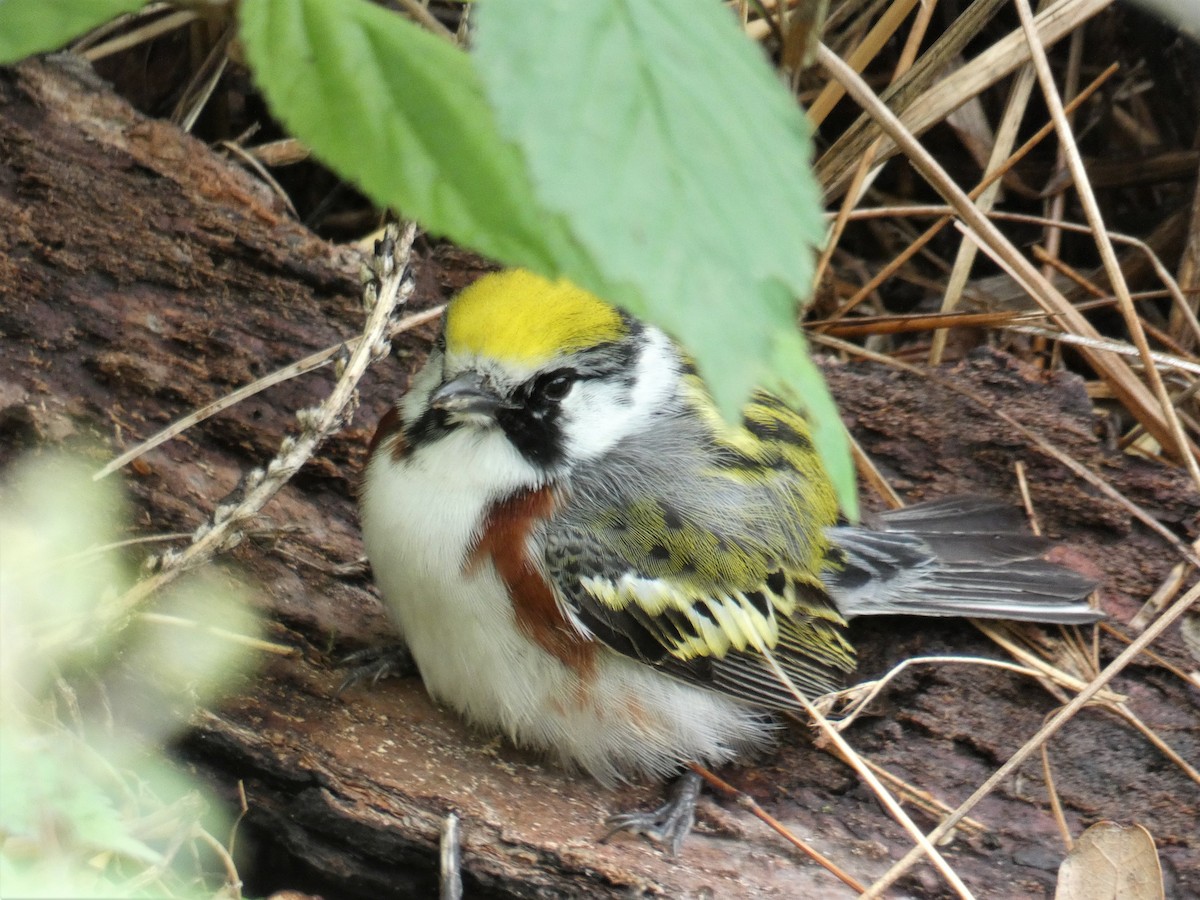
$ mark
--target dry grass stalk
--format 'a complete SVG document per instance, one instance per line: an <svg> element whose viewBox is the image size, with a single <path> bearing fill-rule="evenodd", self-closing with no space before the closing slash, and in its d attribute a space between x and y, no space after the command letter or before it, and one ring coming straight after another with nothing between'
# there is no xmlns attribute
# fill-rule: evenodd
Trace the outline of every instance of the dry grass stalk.
<svg viewBox="0 0 1200 900"><path fill-rule="evenodd" d="M854 99L876 116L886 132L902 149L925 178L955 209L978 242L1008 268L1011 274L1048 313L1056 316L1075 333L1099 339L1094 326L1049 282L1032 265L976 206L886 106L882 104L866 84L823 44L817 57L831 75L844 83ZM1163 417L1154 397L1119 356L1105 351L1084 350L1088 362L1109 382L1117 396L1159 442L1164 445L1174 442L1177 433Z"/></svg>
<svg viewBox="0 0 1200 900"><path fill-rule="evenodd" d="M1000 194L1001 180L992 174L1004 171L1006 167L1012 165L1008 161L1034 85L1034 75L1030 68L1024 67L1019 72L1010 90L1008 100L993 142L991 154L986 167L982 190L970 194L982 213L989 213ZM976 258L975 246L969 242L961 242L959 246L941 303L941 312L948 313L956 309ZM929 358L930 365L939 365L943 356L947 334L946 330L938 330L932 337Z"/></svg>
<svg viewBox="0 0 1200 900"><path fill-rule="evenodd" d="M759 648L773 673L789 690L817 728L869 787L885 808L915 842L918 855L925 855L952 888L963 898L970 898L974 896L927 836L919 829L871 769L839 732L795 685L788 674L778 663L768 648Z"/></svg>
<svg viewBox="0 0 1200 900"><path fill-rule="evenodd" d="M847 192L815 267L814 286L818 286L835 250L853 209L860 201L881 140L876 140L864 155L857 168L850 188ZM928 28L934 7L931 3L921 7L910 31L893 76L893 83L910 69ZM830 82L831 88L836 83Z"/></svg>
<svg viewBox="0 0 1200 900"><path fill-rule="evenodd" d="M1141 356L1149 382L1167 426L1166 434L1152 433L1165 446L1171 439L1175 442L1177 454L1187 467L1196 485L1200 490L1200 465L1184 431L1152 357L1145 333L1131 297L1083 163L1055 83L1048 59L1027 0L1015 0L1028 41L1031 55L1046 102L1056 126L1078 194L1097 244L1104 267L1119 301L1119 307ZM1139 415L1138 419L1146 423L1146 417Z"/></svg>
<svg viewBox="0 0 1200 900"><path fill-rule="evenodd" d="M891 39L917 3L917 0L894 0L865 37L844 59L857 72L861 73L871 61L875 59ZM808 117L814 128L819 127L833 108L844 95L844 88L831 80L806 110ZM932 12L933 4L924 4L920 13L927 21ZM897 76L903 75L911 65L911 59L909 64L898 68ZM924 28L914 28L910 33L924 32Z"/></svg>
<svg viewBox="0 0 1200 900"><path fill-rule="evenodd" d="M904 250L883 267L848 300L843 304L831 318L836 320L844 316L858 305L935 237L945 227L953 221L953 215L941 213L939 218L918 237L909 243ZM1047 123L1026 141L1001 164L986 173L984 178L966 195L974 202L1001 180L1019 162L1053 131L1053 123ZM1072 102L1071 107L1078 108L1118 70L1114 63L1106 69L1083 91Z"/></svg>
<svg viewBox="0 0 1200 900"><path fill-rule="evenodd" d="M1024 35L1019 30L1013 32L932 87L915 97L913 87L922 85L943 70L948 61L958 55L968 42L977 37L983 25L999 8L1000 2L976 0L927 53L910 73L909 79L885 96L889 104L895 103L900 118L911 133L918 135L1028 61L1029 57ZM847 130L817 162L817 175L828 196L839 196L848 181L856 160L880 132L865 116ZM1061 0L1037 16L1038 32L1046 46L1055 43L1111 4L1112 0ZM888 158L896 149L886 141L881 158Z"/></svg>
<svg viewBox="0 0 1200 900"><path fill-rule="evenodd" d="M131 17L123 17L93 32L77 43L74 50L87 61L94 62L146 43L193 22L199 18L199 14L192 10L183 10L175 12L138 27L127 33L100 43L95 43L96 37L125 26L129 22L151 17L167 8L166 4L155 4L154 8L148 7Z"/></svg>
<svg viewBox="0 0 1200 900"><path fill-rule="evenodd" d="M1037 750L1101 691L1104 687L1145 649L1200 599L1200 585L1196 585L1178 602L1136 639L1075 697L1057 713L982 785L947 818L928 835L929 839L938 840L985 797L1016 770L1031 754ZM923 847L915 847L864 893L863 898L878 898L922 856Z"/></svg>
<svg viewBox="0 0 1200 900"><path fill-rule="evenodd" d="M1187 545L1146 511L1116 489L1104 479L1055 446L1051 442L987 403L985 399L969 389L924 370L883 354L876 353L827 335L814 334L812 338L814 342L846 353L907 371L966 397L982 409L999 418L1038 449L1070 470L1077 476L1126 509L1131 515L1164 540L1187 562L1200 566L1200 558L1195 549Z"/></svg>
<svg viewBox="0 0 1200 900"><path fill-rule="evenodd" d="M866 889L864 885L827 857L797 836L779 820L765 811L760 805L749 796L699 764L692 763L687 767L699 775L709 784L722 793L732 798L740 805L812 860L820 865L852 889L860 893Z"/></svg>

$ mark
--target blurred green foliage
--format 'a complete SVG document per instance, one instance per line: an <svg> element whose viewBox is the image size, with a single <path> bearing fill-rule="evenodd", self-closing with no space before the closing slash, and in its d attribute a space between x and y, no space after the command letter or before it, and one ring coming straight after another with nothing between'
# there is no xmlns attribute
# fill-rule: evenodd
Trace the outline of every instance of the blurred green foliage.
<svg viewBox="0 0 1200 900"><path fill-rule="evenodd" d="M185 724L195 704L213 700L251 661L243 647L210 632L214 628L252 635L257 628L239 587L228 578L199 574L179 580L154 607L157 615L169 614L176 625L137 617L126 621L108 614L108 607L134 580L116 542L123 536L124 504L112 481L96 483L79 463L49 456L15 465L0 484L0 787L0 896L66 897L212 896L190 852L180 853L199 838L208 806L200 791L165 757L164 746Z"/></svg>

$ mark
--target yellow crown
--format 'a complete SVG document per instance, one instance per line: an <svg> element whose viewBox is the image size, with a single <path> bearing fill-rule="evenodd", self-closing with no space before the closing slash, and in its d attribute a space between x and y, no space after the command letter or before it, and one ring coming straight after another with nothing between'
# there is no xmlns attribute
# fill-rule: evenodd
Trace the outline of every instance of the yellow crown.
<svg viewBox="0 0 1200 900"><path fill-rule="evenodd" d="M448 350L455 353L467 353L536 367L562 355L601 343L619 340L628 334L627 326L617 310L594 295L564 280L551 281L528 271L516 269L488 275L469 286L452 301L446 312L445 336Z"/></svg>

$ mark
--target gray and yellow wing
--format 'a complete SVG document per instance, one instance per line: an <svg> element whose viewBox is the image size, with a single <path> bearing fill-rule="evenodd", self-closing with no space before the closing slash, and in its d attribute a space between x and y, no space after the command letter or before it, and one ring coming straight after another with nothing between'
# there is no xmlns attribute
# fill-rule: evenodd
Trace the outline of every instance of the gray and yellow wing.
<svg viewBox="0 0 1200 900"><path fill-rule="evenodd" d="M765 707L792 708L799 706L768 665L763 652L769 651L799 687L812 697L839 688L843 675L854 668L853 650L843 637L844 620L817 581L769 560L752 558L731 539L711 533L687 535L692 547L723 543L722 556L736 560L733 571L714 578L703 553L672 551L660 544L647 547L634 536L608 534L598 541L596 530L575 534L563 528L548 542L545 557L549 579L556 585L570 617L578 627L612 649L675 676ZM639 511L627 508L624 512L637 519Z"/></svg>
<svg viewBox="0 0 1200 900"><path fill-rule="evenodd" d="M701 419L683 420L614 451L600 465L575 471L572 490L539 538L546 575L556 587L565 611L578 627L616 651L703 686L767 707L795 708L798 704L767 664L763 654L769 652L801 689L814 696L837 688L854 663L853 650L843 637L845 622L820 581L830 547L825 532L835 509L828 484L806 441L803 419L761 393L747 414L746 429L720 432L721 424Z"/></svg>

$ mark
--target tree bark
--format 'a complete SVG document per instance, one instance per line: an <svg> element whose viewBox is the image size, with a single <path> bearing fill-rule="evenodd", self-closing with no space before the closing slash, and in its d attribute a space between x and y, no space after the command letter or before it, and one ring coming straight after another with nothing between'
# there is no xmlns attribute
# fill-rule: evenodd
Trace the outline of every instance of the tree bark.
<svg viewBox="0 0 1200 900"><path fill-rule="evenodd" d="M199 712L180 751L229 797L240 780L251 807L244 823L259 850L243 872L260 892L287 887L339 896L429 897L435 891L437 834L448 812L461 817L467 896L835 897L851 893L731 803L703 800L698 830L677 861L634 839L598 844L606 814L659 802L658 786L637 784L612 792L473 730L429 701L417 679L394 679L333 695L341 675L329 667L330 654L386 642L392 636L361 558L354 492L373 423L398 396L429 343L429 329L411 335L363 381L358 415L286 487L227 561L254 580L274 637L304 649L301 658L268 660L219 707ZM324 243L288 217L282 203L237 166L171 126L138 115L79 63L55 57L0 72L0 464L53 445L87 447L99 464L186 413L302 356L355 336L361 324L357 250ZM1018 499L1013 462L1023 460L1043 527L1064 542L1064 559L1103 580L1102 603L1116 624L1127 621L1177 560L1164 543L1028 443L990 410L936 383L869 364L826 362L825 369L853 432L909 501L967 491ZM846 735L873 762L953 806L1017 749L1058 703L1035 682L1011 673L967 665L923 665L901 674ZM1174 896L1200 896L1200 789L1134 730L1095 709L1074 719L1049 746L1057 787L1074 833L1102 818L1145 824L1157 840ZM160 446L120 473L138 508L137 533L192 532L250 468L267 464L300 410L320 401L333 381L324 370L276 386ZM1179 471L1112 451L1102 440L1080 379L1037 371L1008 356L982 350L938 376L962 384L1108 479L1187 541L1197 536L1200 498ZM815 846L867 884L908 849L908 840L846 766L817 748L799 726L771 756L722 773ZM962 833L944 852L978 897L1048 895L1063 855L1039 765L1029 764L974 813L987 830ZM947 653L1001 657L1002 653L964 622L885 620L854 625L864 676L876 675L909 656ZM1200 760L1200 726L1195 691L1148 658L1118 681L1134 710L1186 759ZM420 246L414 311L431 306L474 277L479 265L435 243ZM942 896L946 885L924 864L901 885L908 894ZM1196 668L1175 633L1154 650L1183 669ZM934 821L909 806L922 828ZM1106 659L1120 648L1102 640Z"/></svg>

